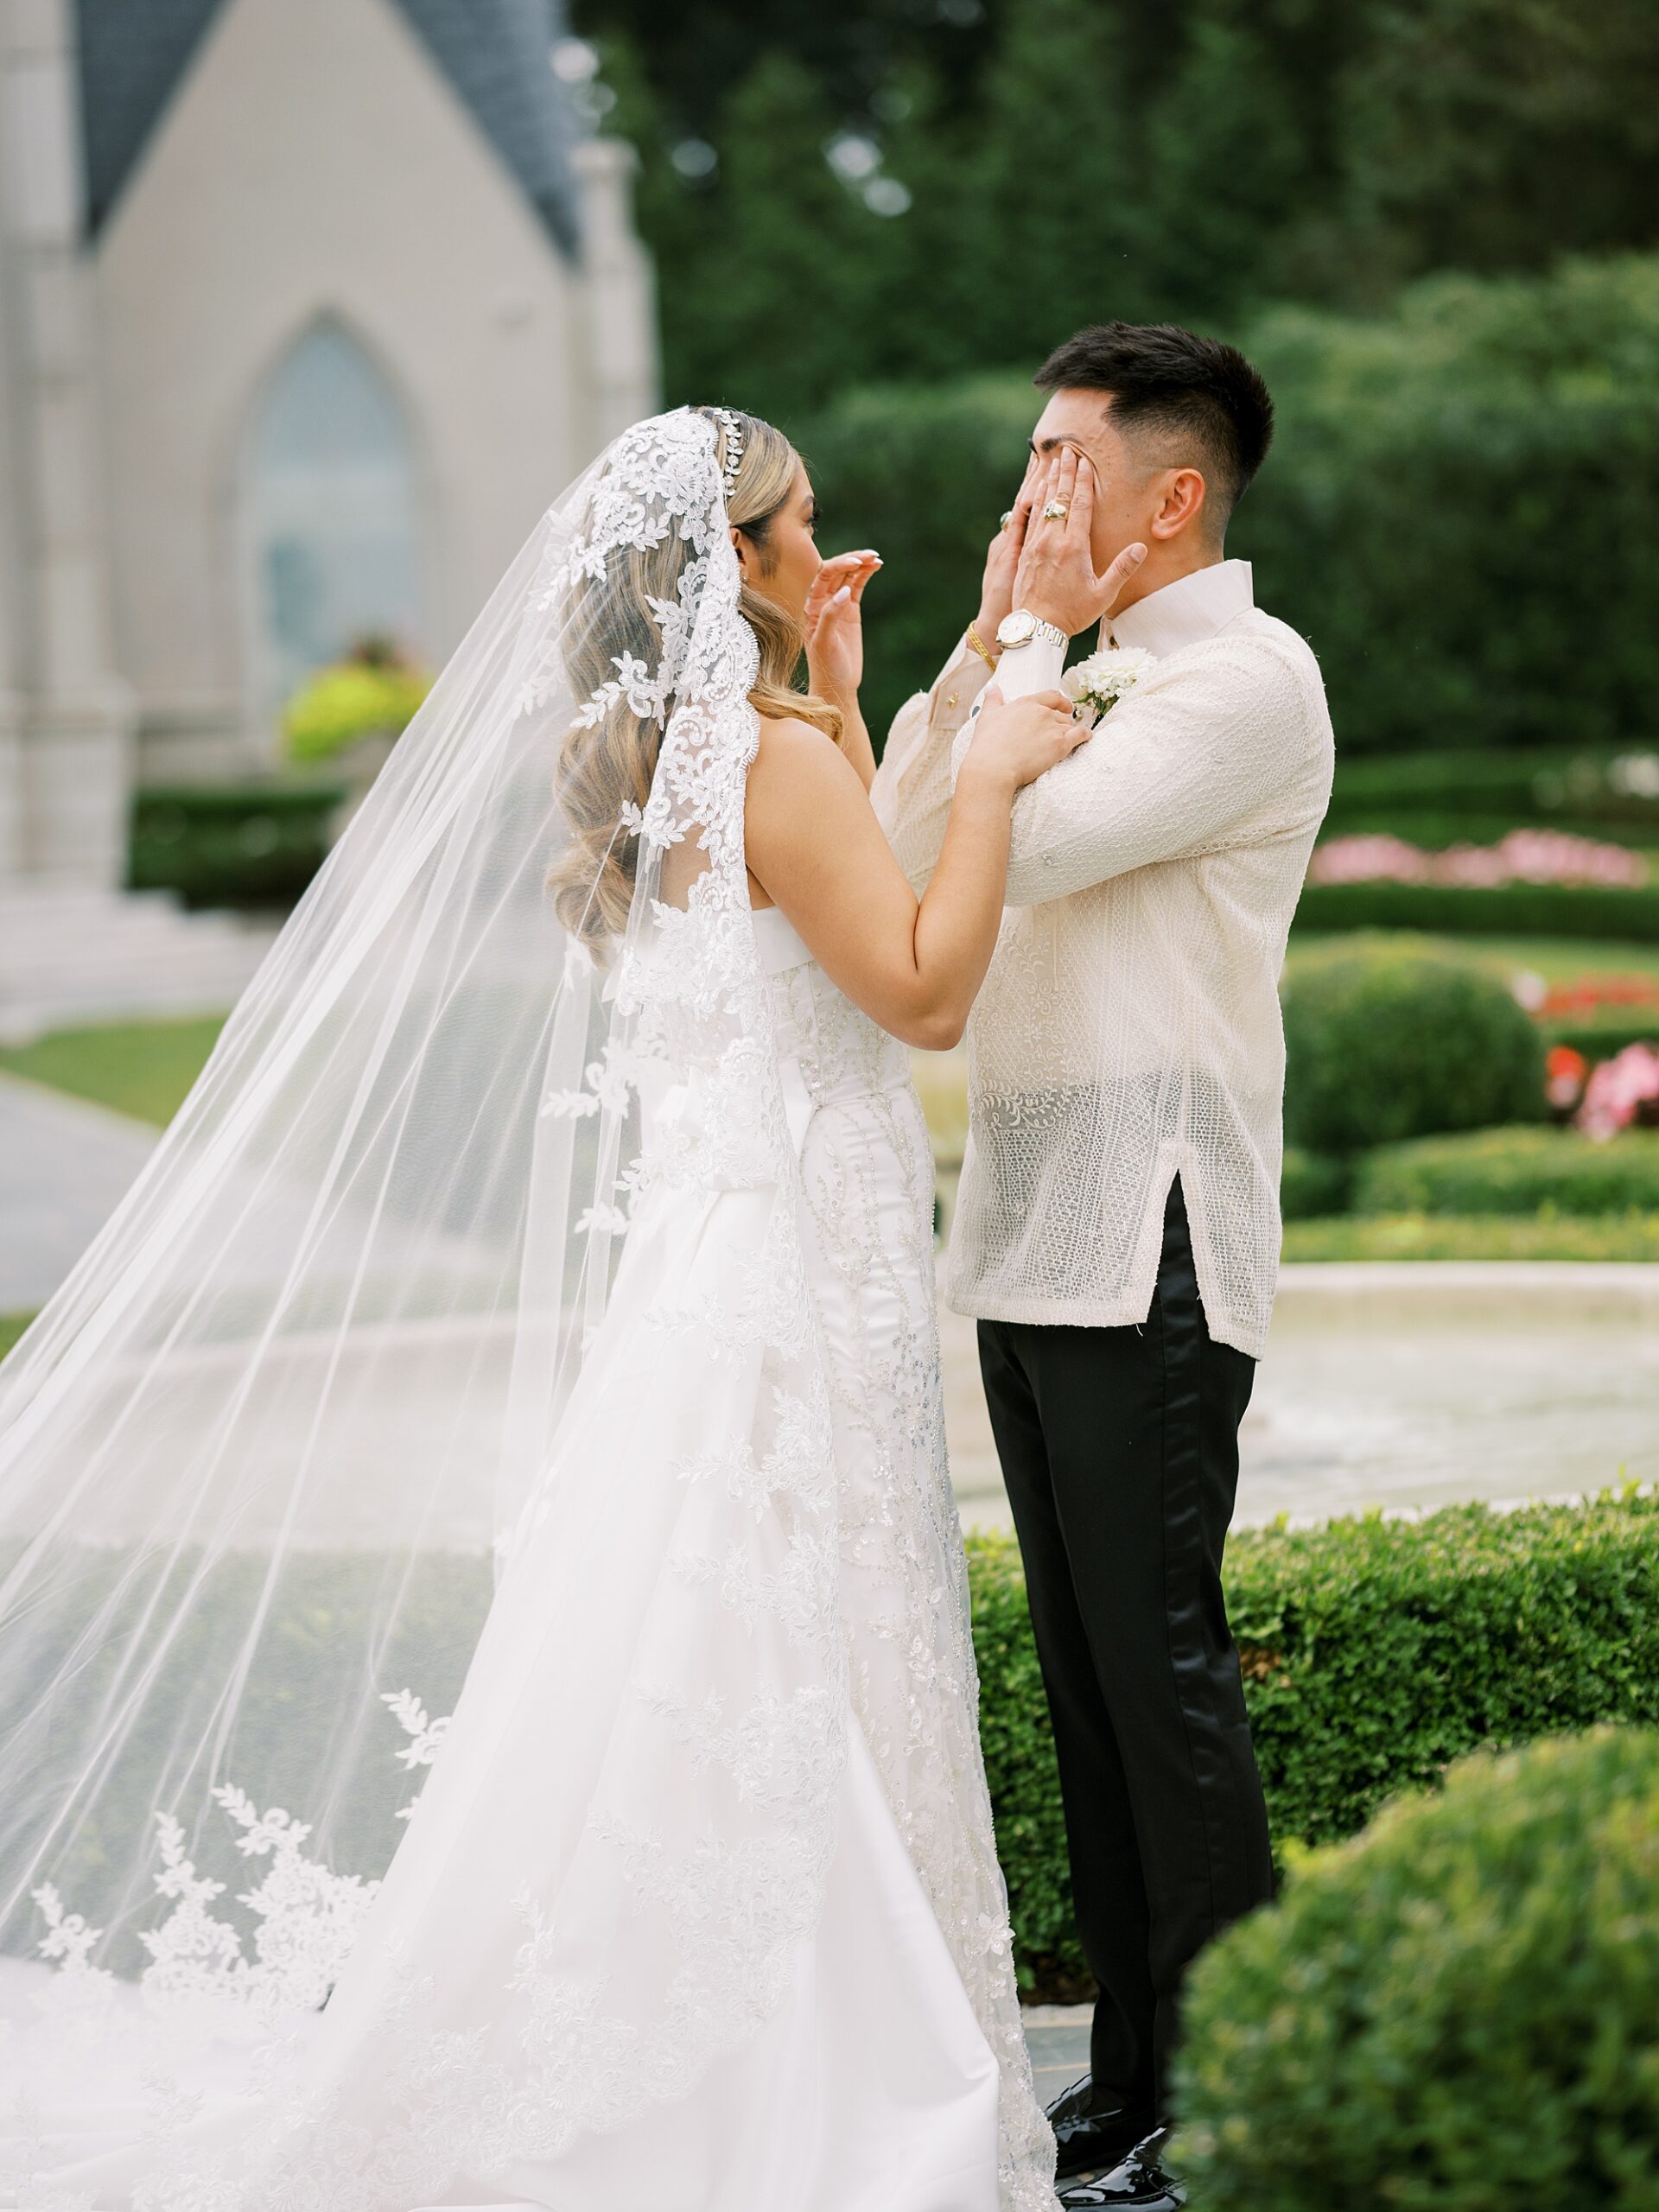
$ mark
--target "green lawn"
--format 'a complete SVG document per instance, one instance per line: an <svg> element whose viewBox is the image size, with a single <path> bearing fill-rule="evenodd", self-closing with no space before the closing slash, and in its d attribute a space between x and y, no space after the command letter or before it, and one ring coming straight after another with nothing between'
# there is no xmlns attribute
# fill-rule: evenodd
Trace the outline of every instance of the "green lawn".
<svg viewBox="0 0 1659 2212"><path fill-rule="evenodd" d="M29 1046L0 1050L0 1069L105 1106L158 1126L167 1125L203 1066L223 1025L223 1017L214 1016L56 1031Z"/></svg>
<svg viewBox="0 0 1659 2212"><path fill-rule="evenodd" d="M0 1358L3 1358L15 1344L34 1317L31 1313L0 1314Z"/></svg>
<svg viewBox="0 0 1659 2212"><path fill-rule="evenodd" d="M1571 982L1591 976L1640 975L1659 980L1659 945L1560 938L1511 938L1443 935L1427 940L1447 952L1485 964L1508 979L1522 969L1536 973L1551 985ZM1299 956L1354 938L1355 932L1294 932L1291 938L1287 965L1294 967Z"/></svg>
<svg viewBox="0 0 1659 2212"><path fill-rule="evenodd" d="M1659 1212L1638 1212L1618 1216L1434 1216L1421 1215L1343 1216L1288 1222L1285 1227L1283 1256L1287 1262L1491 1261L1659 1262Z"/></svg>

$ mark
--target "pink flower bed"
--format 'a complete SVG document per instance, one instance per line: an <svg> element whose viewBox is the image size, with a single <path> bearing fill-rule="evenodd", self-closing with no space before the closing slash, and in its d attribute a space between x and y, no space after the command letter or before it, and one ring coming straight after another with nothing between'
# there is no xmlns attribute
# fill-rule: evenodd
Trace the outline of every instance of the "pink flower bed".
<svg viewBox="0 0 1659 2212"><path fill-rule="evenodd" d="M1645 1043L1634 1043L1591 1070L1575 1120L1576 1126L1592 1138L1606 1140L1629 1127L1659 1125L1659 1049Z"/></svg>
<svg viewBox="0 0 1659 2212"><path fill-rule="evenodd" d="M1550 830L1528 828L1512 831L1493 848L1459 844L1440 853L1429 852L1387 834L1351 836L1332 840L1317 849L1309 869L1308 882L1319 885L1380 881L1493 888L1516 882L1588 887L1643 888L1649 872L1643 856L1625 848Z"/></svg>

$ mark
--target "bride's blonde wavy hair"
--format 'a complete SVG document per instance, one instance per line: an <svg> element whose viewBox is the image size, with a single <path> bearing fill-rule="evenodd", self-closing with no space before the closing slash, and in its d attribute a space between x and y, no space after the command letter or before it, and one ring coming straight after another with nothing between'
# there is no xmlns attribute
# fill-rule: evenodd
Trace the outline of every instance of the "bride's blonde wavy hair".
<svg viewBox="0 0 1659 2212"><path fill-rule="evenodd" d="M547 879L562 923L597 952L626 930L636 883L639 839L621 821L624 804L643 808L649 796L664 731L655 721L634 715L622 698L593 726L571 728L556 766L554 785L572 838ZM676 531L658 545L612 556L602 579L582 578L574 595L563 649L575 696L586 700L614 675L617 659L629 653L654 669L661 658L661 638L649 611L648 600L674 601L691 547ZM805 645L799 622L745 582L737 605L758 641L760 665L749 701L763 717L805 720L838 741L842 720L839 709L796 687ZM778 558L770 543L772 525L794 487L800 456L782 432L760 418L735 414L743 450L726 507L728 521L741 530L753 550L753 567L763 579ZM728 430L719 416L707 408L696 410L715 423L719 469L726 467Z"/></svg>

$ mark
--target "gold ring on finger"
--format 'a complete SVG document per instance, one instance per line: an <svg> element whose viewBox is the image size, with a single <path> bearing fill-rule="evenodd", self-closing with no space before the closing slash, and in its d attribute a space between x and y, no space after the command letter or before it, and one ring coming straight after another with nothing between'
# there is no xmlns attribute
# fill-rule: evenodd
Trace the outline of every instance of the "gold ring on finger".
<svg viewBox="0 0 1659 2212"><path fill-rule="evenodd" d="M1044 518L1052 520L1065 520L1069 513L1069 503L1056 499L1050 499L1043 509Z"/></svg>
<svg viewBox="0 0 1659 2212"><path fill-rule="evenodd" d="M1010 509L1002 512L1000 521L1000 528L1005 531L1008 528L1014 518L1014 510Z"/></svg>

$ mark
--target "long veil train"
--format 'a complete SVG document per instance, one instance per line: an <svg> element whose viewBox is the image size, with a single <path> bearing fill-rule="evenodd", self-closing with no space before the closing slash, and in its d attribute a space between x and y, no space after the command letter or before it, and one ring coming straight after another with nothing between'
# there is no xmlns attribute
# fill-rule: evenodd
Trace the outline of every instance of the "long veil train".
<svg viewBox="0 0 1659 2212"><path fill-rule="evenodd" d="M449 665L246 995L151 1165L0 1374L0 2207L123 2204L211 2212L459 2203L457 2176L513 2176L685 2096L773 2017L824 1902L850 1775L834 1447L823 1355L803 1274L798 1176L742 857L755 645L740 613L715 423L685 410L630 430L548 512ZM625 715L664 731L651 790L597 841L555 791L568 734ZM620 840L638 861L626 928L607 959L546 880L601 880ZM495 1943L512 1959L510 1984L459 2027L442 2001ZM1035 2111L1004 2116L1004 2201L1036 2203L1014 2170L1044 2155ZM624 571L651 610L618 652L607 620ZM956 1707L972 1697L965 1626L949 1624ZM369 2036L381 2059L370 2088L336 2062ZM994 1912L971 1936L993 1957L1007 1938Z"/></svg>

